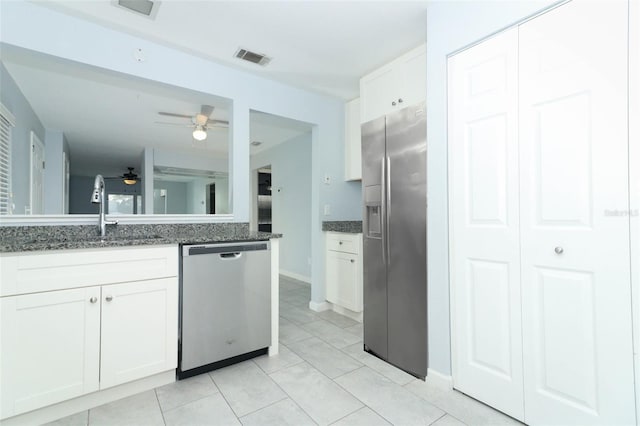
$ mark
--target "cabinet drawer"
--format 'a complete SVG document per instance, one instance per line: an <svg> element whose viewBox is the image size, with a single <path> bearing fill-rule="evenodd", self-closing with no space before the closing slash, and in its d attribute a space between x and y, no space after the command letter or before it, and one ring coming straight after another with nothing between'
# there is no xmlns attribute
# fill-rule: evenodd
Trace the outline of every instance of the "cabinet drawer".
<svg viewBox="0 0 640 426"><path fill-rule="evenodd" d="M334 233L327 233L327 250L337 251L342 252L356 254L360 253L359 241L358 234Z"/></svg>
<svg viewBox="0 0 640 426"><path fill-rule="evenodd" d="M166 246L140 247L133 248L127 247L120 248L30 252L4 254L0 256L0 296L5 296L116 283L178 276L178 249L176 245Z"/></svg>

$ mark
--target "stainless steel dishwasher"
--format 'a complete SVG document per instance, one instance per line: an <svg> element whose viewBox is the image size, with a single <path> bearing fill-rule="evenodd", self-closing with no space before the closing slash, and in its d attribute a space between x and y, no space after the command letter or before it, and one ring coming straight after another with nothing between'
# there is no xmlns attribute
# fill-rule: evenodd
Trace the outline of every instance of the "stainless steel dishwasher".
<svg viewBox="0 0 640 426"><path fill-rule="evenodd" d="M181 251L180 310L179 333L179 355L178 378L182 379L266 353L271 343L271 267L270 244L267 240L251 242L196 245L183 245Z"/></svg>

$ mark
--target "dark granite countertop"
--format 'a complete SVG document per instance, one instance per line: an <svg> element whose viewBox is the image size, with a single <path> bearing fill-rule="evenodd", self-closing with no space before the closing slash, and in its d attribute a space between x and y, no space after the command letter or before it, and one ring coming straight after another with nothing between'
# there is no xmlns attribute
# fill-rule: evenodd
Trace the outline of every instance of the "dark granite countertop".
<svg viewBox="0 0 640 426"><path fill-rule="evenodd" d="M0 252L15 252L116 247L150 245L196 244L205 243L248 241L263 241L278 237L282 235L262 232L250 232L248 223L214 223L210 224L194 224L120 225L113 227L108 227L107 235L103 238L99 237L97 226L85 225L0 227Z"/></svg>
<svg viewBox="0 0 640 426"><path fill-rule="evenodd" d="M338 232L349 233L362 233L362 221L322 221L322 231Z"/></svg>

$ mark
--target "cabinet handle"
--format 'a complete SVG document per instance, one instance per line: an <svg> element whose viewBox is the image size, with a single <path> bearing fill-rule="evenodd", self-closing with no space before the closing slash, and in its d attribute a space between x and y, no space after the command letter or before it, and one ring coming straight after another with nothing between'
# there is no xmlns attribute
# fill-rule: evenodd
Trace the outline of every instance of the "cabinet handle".
<svg viewBox="0 0 640 426"><path fill-rule="evenodd" d="M396 106L396 102L394 101L390 104L392 104L392 106Z"/></svg>
<svg viewBox="0 0 640 426"><path fill-rule="evenodd" d="M555 250L555 253L559 255L563 253L564 251L564 249L562 247L558 246L559 247L555 247L554 252Z"/></svg>
<svg viewBox="0 0 640 426"><path fill-rule="evenodd" d="M401 99L400 97L398 100L398 103L402 103L403 101L402 97Z"/></svg>
<svg viewBox="0 0 640 426"><path fill-rule="evenodd" d="M105 299L107 302L111 302L113 300L113 296L109 295L110 296L106 296Z"/></svg>
<svg viewBox="0 0 640 426"><path fill-rule="evenodd" d="M339 241L339 245L342 245L344 243L341 241Z"/></svg>
<svg viewBox="0 0 640 426"><path fill-rule="evenodd" d="M92 297L89 299L90 303L95 304L97 301L98 300L97 297L93 296L95 297Z"/></svg>
<svg viewBox="0 0 640 426"><path fill-rule="evenodd" d="M351 264L352 263L355 263L355 259L350 259Z"/></svg>

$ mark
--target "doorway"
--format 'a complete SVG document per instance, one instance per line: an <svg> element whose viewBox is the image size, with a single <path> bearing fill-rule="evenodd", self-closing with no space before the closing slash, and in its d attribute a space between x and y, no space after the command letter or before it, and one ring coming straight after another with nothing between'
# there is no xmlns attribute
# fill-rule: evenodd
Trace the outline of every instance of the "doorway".
<svg viewBox="0 0 640 426"><path fill-rule="evenodd" d="M43 143L33 131L31 131L30 136L31 151L30 160L30 204L29 211L24 213L35 215L44 214L44 192L43 188L44 184L45 154L45 148Z"/></svg>

